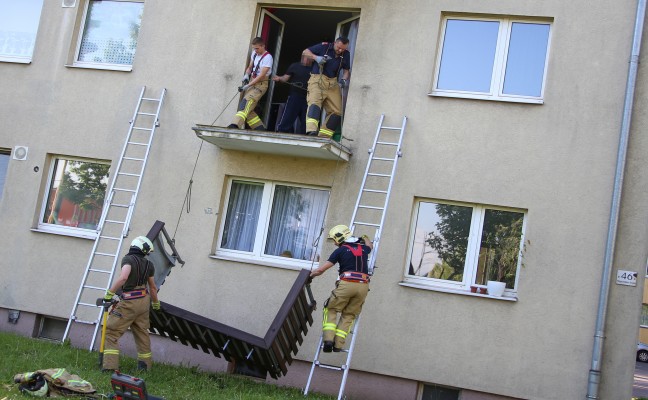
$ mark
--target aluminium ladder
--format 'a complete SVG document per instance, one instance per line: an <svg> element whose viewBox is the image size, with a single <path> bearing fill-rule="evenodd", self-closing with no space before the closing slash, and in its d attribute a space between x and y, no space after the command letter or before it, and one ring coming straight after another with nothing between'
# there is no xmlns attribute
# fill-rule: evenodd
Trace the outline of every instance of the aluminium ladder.
<svg viewBox="0 0 648 400"><path fill-rule="evenodd" d="M95 325L94 331L89 348L92 352L98 332L103 308L96 305L96 299L101 298L110 287L118 261L123 239L128 236L131 220L147 162L154 133L159 124L159 115L167 89L162 90L159 98L145 97L146 85L141 91L128 131L118 164L104 203L102 213L96 230L97 234L62 340L65 341L69 334L72 322Z"/></svg>
<svg viewBox="0 0 648 400"><path fill-rule="evenodd" d="M384 118L384 113L380 118L372 147L369 151L369 157L349 227L354 236L360 237L362 234L373 235L373 248L368 260L368 270L370 275L374 274L375 262L380 243L381 234L388 206L398 160L402 155L401 149L403 137L408 118L404 116L400 127L391 127L383 126ZM346 358L340 366L321 363L319 359L323 344L323 336L321 335L304 392L307 396L316 366L343 372L337 400L342 400L355 344L360 320L359 314L348 332L352 335L348 350L344 348L340 353L346 353Z"/></svg>

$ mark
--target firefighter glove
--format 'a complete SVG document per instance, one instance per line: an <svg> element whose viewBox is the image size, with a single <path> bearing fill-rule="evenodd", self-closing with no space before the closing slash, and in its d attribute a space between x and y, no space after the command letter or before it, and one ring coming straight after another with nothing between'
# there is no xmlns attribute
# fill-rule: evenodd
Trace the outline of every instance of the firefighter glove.
<svg viewBox="0 0 648 400"><path fill-rule="evenodd" d="M343 88L347 87L348 85L348 81L345 79L341 79L340 82L340 87Z"/></svg>
<svg viewBox="0 0 648 400"><path fill-rule="evenodd" d="M238 90L239 92L243 92L249 88L249 85L247 84L244 85L239 87Z"/></svg>
<svg viewBox="0 0 648 400"><path fill-rule="evenodd" d="M159 311L161 307L160 301L155 301L153 302L152 303L152 309L156 311Z"/></svg>
<svg viewBox="0 0 648 400"><path fill-rule="evenodd" d="M243 77L242 82L244 85L249 83L250 75L246 73Z"/></svg>
<svg viewBox="0 0 648 400"><path fill-rule="evenodd" d="M326 63L327 59L326 57L321 56L317 56L316 55L315 60L318 64L322 64Z"/></svg>
<svg viewBox="0 0 648 400"><path fill-rule="evenodd" d="M107 302L111 302L113 298L115 295L116 294L108 289L104 297L104 301Z"/></svg>
<svg viewBox="0 0 648 400"><path fill-rule="evenodd" d="M371 241L369 237L365 234L366 235L362 235L361 238L362 239L366 242L369 241Z"/></svg>

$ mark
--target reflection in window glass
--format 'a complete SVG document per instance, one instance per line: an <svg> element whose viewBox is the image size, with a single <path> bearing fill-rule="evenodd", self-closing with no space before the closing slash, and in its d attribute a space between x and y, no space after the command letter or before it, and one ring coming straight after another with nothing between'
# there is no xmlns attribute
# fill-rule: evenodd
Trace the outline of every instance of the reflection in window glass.
<svg viewBox="0 0 648 400"><path fill-rule="evenodd" d="M442 89L490 93L492 74L499 28L499 21L451 20L447 21L437 88Z"/></svg>
<svg viewBox="0 0 648 400"><path fill-rule="evenodd" d="M328 191L276 185L265 250L265 254L289 257L302 260L311 260L314 251L313 243L319 236L328 201Z"/></svg>
<svg viewBox="0 0 648 400"><path fill-rule="evenodd" d="M470 207L422 202L419 206L419 210L415 233L415 244L412 248L410 275L461 282L463 278L472 215L472 211Z"/></svg>
<svg viewBox="0 0 648 400"><path fill-rule="evenodd" d="M643 326L647 326L648 328L648 305L646 304L642 304L642 311L640 325Z"/></svg>
<svg viewBox="0 0 648 400"><path fill-rule="evenodd" d="M254 247L255 239L259 218L259 214L264 185L246 182L234 181L231 186L230 194L221 244L221 248L251 252Z"/></svg>
<svg viewBox="0 0 648 400"><path fill-rule="evenodd" d="M8 151L4 151L0 150L0 200L2 199L3 189L5 185L6 174L7 172L10 157L10 153Z"/></svg>
<svg viewBox="0 0 648 400"><path fill-rule="evenodd" d="M110 165L98 163L61 159L56 159L49 187L46 209L41 223L93 230L97 228L101 215L108 182L108 174Z"/></svg>
<svg viewBox="0 0 648 400"><path fill-rule="evenodd" d="M507 94L541 97L549 33L549 24L513 23L511 33L506 66L506 71L503 92Z"/></svg>
<svg viewBox="0 0 648 400"><path fill-rule="evenodd" d="M522 233L523 213L505 211L501 210L486 209L485 212L480 247L476 283L485 285L488 280L506 282L506 287L510 289L514 287L518 263L518 258L520 250L520 240Z"/></svg>
<svg viewBox="0 0 648 400"><path fill-rule="evenodd" d="M31 60L33 52L40 18L43 0L0 0L0 59L6 60L19 59Z"/></svg>
<svg viewBox="0 0 648 400"><path fill-rule="evenodd" d="M140 2L91 0L89 4L82 38L78 56L78 61L82 62L132 65L137 43L144 3Z"/></svg>

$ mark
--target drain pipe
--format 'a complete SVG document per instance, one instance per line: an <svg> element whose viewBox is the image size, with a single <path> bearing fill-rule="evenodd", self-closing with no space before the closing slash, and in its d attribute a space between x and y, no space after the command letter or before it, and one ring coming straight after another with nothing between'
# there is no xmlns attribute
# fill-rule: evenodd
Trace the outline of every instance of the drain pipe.
<svg viewBox="0 0 648 400"><path fill-rule="evenodd" d="M601 373L601 366L607 309L615 244L619 215L625 165L631 121L641 43L646 7L646 0L638 0L632 47L624 104L613 192L603 270L600 290L591 366L589 373L587 399L599 399L599 388Z"/></svg>

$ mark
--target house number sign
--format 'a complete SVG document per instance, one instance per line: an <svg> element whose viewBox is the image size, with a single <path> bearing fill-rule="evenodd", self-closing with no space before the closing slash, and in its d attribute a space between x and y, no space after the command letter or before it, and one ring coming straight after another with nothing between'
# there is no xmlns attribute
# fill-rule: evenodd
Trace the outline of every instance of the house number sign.
<svg viewBox="0 0 648 400"><path fill-rule="evenodd" d="M617 274L616 283L620 285L635 286L636 286L637 282L637 277L638 273L636 272L631 271L617 270Z"/></svg>

